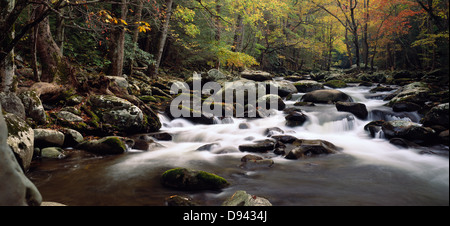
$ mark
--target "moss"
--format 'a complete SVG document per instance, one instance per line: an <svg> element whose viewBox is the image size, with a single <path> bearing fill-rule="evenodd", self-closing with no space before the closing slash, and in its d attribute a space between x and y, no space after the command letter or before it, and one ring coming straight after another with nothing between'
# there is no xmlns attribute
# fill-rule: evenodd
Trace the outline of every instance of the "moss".
<svg viewBox="0 0 450 226"><path fill-rule="evenodd" d="M112 147L110 148L118 148L118 152L125 152L127 148L126 147L125 143L117 137L107 137L101 142L108 145Z"/></svg>
<svg viewBox="0 0 450 226"><path fill-rule="evenodd" d="M139 99L146 103L153 102L159 102L154 96L146 95L142 96L140 96Z"/></svg>
<svg viewBox="0 0 450 226"><path fill-rule="evenodd" d="M344 81L338 80L330 80L323 84L326 86L328 86L332 88L343 88L347 87L347 85Z"/></svg>
<svg viewBox="0 0 450 226"><path fill-rule="evenodd" d="M229 185L229 184L225 179L221 177L207 172L189 169L183 168L174 168L163 173L161 178L163 184L167 186L184 190L214 190L221 189Z"/></svg>
<svg viewBox="0 0 450 226"><path fill-rule="evenodd" d="M14 136L19 136L19 133L27 131L30 129L29 125L27 124L16 116L16 115L8 113L7 113L5 114L4 115L5 120L8 130L8 134Z"/></svg>

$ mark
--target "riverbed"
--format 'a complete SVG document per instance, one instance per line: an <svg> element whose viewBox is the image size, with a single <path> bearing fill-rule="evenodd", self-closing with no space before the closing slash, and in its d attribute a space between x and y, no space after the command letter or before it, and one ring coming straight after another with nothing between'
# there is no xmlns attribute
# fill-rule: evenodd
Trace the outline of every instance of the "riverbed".
<svg viewBox="0 0 450 226"><path fill-rule="evenodd" d="M302 127L287 127L284 113L280 111L273 111L270 117L259 119L242 119L237 118L225 119L214 125L196 125L184 119L171 120L163 114L158 115L163 125L160 130L172 134L173 141L158 141L162 147L147 152L131 149L125 154L114 156L99 156L79 150L67 150L67 159L44 159L35 161L27 175L37 186L45 201L59 202L68 205L93 205L160 206L165 205L165 198L172 195L182 195L190 197L201 205L219 205L237 190L244 190L251 194L266 198L275 206L341 206L368 205L372 206L397 205L449 205L449 159L447 146L436 146L424 148L403 148L390 144L380 132L374 139L363 127L372 120L404 120L419 122L420 116L417 112L403 113L394 113L391 108L386 107L382 97L390 92L372 94L368 91L374 87L362 87L354 85L340 90L351 96L355 102L365 103L369 112L369 117L365 120L358 119L350 113L337 111L334 105L318 104L301 108L309 118ZM278 127L286 134L302 139L319 139L328 141L343 149L339 153L296 160L289 160L274 154L264 154L264 157L273 159L274 163L271 167L246 168L241 166L241 158L248 153L240 152L237 146L268 138L263 132L272 127ZM186 167L214 173L228 180L231 185L219 191L205 191L197 192L179 191L164 187L159 180L163 172L174 167ZM292 105L305 93L296 93L292 100L285 101L288 106ZM210 149L202 151L196 149L208 144L213 144Z"/></svg>

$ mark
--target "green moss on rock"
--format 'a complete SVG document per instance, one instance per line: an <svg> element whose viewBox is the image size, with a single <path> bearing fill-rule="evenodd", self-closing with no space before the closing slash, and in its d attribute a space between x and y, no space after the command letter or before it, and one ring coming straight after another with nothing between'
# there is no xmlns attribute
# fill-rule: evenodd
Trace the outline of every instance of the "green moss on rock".
<svg viewBox="0 0 450 226"><path fill-rule="evenodd" d="M216 190L224 188L228 186L229 184L224 178L208 172L195 170L183 168L174 168L163 173L161 178L163 185L174 188L182 190Z"/></svg>

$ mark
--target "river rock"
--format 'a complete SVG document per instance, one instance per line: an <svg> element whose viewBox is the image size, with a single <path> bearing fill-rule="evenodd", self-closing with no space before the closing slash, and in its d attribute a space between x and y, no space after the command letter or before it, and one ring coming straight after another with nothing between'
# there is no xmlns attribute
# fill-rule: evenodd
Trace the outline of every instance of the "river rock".
<svg viewBox="0 0 450 226"><path fill-rule="evenodd" d="M366 119L368 116L368 112L366 107L367 106L361 103L345 102L338 101L336 104L336 107L338 111L350 112L360 119Z"/></svg>
<svg viewBox="0 0 450 226"><path fill-rule="evenodd" d="M163 185L169 187L182 190L218 190L229 186L229 183L223 178L214 174L203 171L196 170L192 169L182 168L176 168L167 171L162 174L161 179Z"/></svg>
<svg viewBox="0 0 450 226"><path fill-rule="evenodd" d="M133 104L126 100L115 96L109 95L94 95L89 98L88 104L103 124L108 124L116 130L127 133L139 133L145 129L146 124L142 110Z"/></svg>
<svg viewBox="0 0 450 226"><path fill-rule="evenodd" d="M165 199L165 205L168 206L200 206L189 197L177 195L173 195L166 198Z"/></svg>
<svg viewBox="0 0 450 226"><path fill-rule="evenodd" d="M353 102L352 98L346 94L338 90L334 90L325 89L321 90L318 90L307 93L303 96L302 95L301 101L305 102L309 102L326 104L330 104L335 103L339 101L346 102Z"/></svg>
<svg viewBox="0 0 450 226"><path fill-rule="evenodd" d="M440 125L448 129L449 127L449 103L444 103L446 104L441 104L432 108L425 116L422 120L422 123L426 126Z"/></svg>
<svg viewBox="0 0 450 226"><path fill-rule="evenodd" d="M247 79L260 82L268 80L272 80L273 77L274 76L269 73L268 72L251 70L250 70L247 69L242 72L241 73L241 77Z"/></svg>
<svg viewBox="0 0 450 226"><path fill-rule="evenodd" d="M412 112L417 111L421 109L421 106L417 104L410 102L396 102L398 103L394 103L392 107L394 112Z"/></svg>
<svg viewBox="0 0 450 226"><path fill-rule="evenodd" d="M320 90L324 88L324 85L316 81L312 80L302 80L293 84L296 88L298 92L303 93L311 92L316 90Z"/></svg>
<svg viewBox="0 0 450 226"><path fill-rule="evenodd" d="M434 130L428 127L421 126L420 124L408 121L398 120L394 120L383 123L382 129L387 139L396 138L403 138L414 142L419 144L426 143L433 141L436 135Z"/></svg>
<svg viewBox="0 0 450 226"><path fill-rule="evenodd" d="M292 111L285 117L286 121L286 126L292 127L301 126L306 122L308 118L305 114L300 111Z"/></svg>
<svg viewBox="0 0 450 226"><path fill-rule="evenodd" d="M310 157L325 154L332 154L336 153L341 149L328 141L320 140L310 140L298 139L293 143L296 147L289 152L285 157L287 159L296 159Z"/></svg>
<svg viewBox="0 0 450 226"><path fill-rule="evenodd" d="M39 206L42 201L42 197L35 185L27 178L7 142L8 136L8 132L7 125L2 114L0 113L0 183L0 206L23 206L27 205L34 206ZM1 105L0 107L0 111L2 113Z"/></svg>
<svg viewBox="0 0 450 226"><path fill-rule="evenodd" d="M261 97L257 100L258 106L259 106L265 109L271 109L282 110L286 108L286 105L279 95L272 94L268 94Z"/></svg>
<svg viewBox="0 0 450 226"><path fill-rule="evenodd" d="M83 122L84 120L79 116L71 112L67 111L60 111L56 114L59 120L69 122Z"/></svg>
<svg viewBox="0 0 450 226"><path fill-rule="evenodd" d="M242 168L248 169L263 168L268 168L273 166L274 162L272 159L265 159L259 156L248 154L250 155L245 155L245 156L241 158L241 162L242 162L240 166Z"/></svg>
<svg viewBox="0 0 450 226"><path fill-rule="evenodd" d="M56 130L48 129L34 129L34 138L35 146L40 148L54 146L58 147L62 147L64 143L65 137L65 135L61 132Z"/></svg>
<svg viewBox="0 0 450 226"><path fill-rule="evenodd" d="M110 155L121 154L125 152L127 150L125 142L120 139L119 137L111 136L110 137L106 137L98 140L86 141L83 142L79 144L77 148L83 150L85 150L92 153L103 155Z"/></svg>
<svg viewBox="0 0 450 226"><path fill-rule="evenodd" d="M376 138L377 134L379 134L382 129L382 125L386 122L383 120L376 120L378 121L373 121L369 123L364 126L364 130L369 132L372 138Z"/></svg>
<svg viewBox="0 0 450 226"><path fill-rule="evenodd" d="M428 99L430 91L427 84L425 83L419 82L415 82L404 86L389 97L388 98L384 100L389 100L391 101L387 104L392 107L395 103L400 102L409 102L421 105L422 105L429 100Z"/></svg>
<svg viewBox="0 0 450 226"><path fill-rule="evenodd" d="M275 146L275 142L271 140L264 140L260 141L255 141L255 143L249 144L244 144L239 146L239 150L242 152L257 152L262 153L274 150Z"/></svg>
<svg viewBox="0 0 450 226"><path fill-rule="evenodd" d="M6 113L4 117L6 124L8 131L7 143L12 150L17 159L18 162L22 169L26 171L29 167L32 160L34 149L35 142L34 141L34 137L35 135L33 129L23 120L16 115L8 113ZM2 119L3 116L0 115Z"/></svg>
<svg viewBox="0 0 450 226"><path fill-rule="evenodd" d="M240 191L236 191L233 195L223 202L222 206L272 206L272 205L267 199L260 197L248 194L246 191L238 190Z"/></svg>
<svg viewBox="0 0 450 226"><path fill-rule="evenodd" d="M24 106L26 116L31 118L36 122L39 124L44 124L47 120L46 112L45 111L42 103L40 99L35 91L27 91L20 93L18 96L21 100Z"/></svg>
<svg viewBox="0 0 450 226"><path fill-rule="evenodd" d="M281 97L286 97L290 94L296 93L298 92L297 89L291 82L287 81L266 81L266 93L269 94L276 94L280 96ZM277 92L275 93L271 93L271 90L275 90Z"/></svg>
<svg viewBox="0 0 450 226"><path fill-rule="evenodd" d="M85 140L82 134L77 131L72 129L65 128L61 131L64 135L64 140L63 147L75 147Z"/></svg>
<svg viewBox="0 0 450 226"><path fill-rule="evenodd" d="M45 148L44 147L41 151L40 149L40 155L42 158L46 158L61 159L66 157L66 156L63 149L58 147L49 147Z"/></svg>

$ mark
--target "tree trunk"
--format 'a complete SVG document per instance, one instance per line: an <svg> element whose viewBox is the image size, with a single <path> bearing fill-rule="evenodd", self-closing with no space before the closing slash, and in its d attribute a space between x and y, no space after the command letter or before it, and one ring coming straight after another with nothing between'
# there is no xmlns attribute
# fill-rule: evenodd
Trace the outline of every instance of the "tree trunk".
<svg viewBox="0 0 450 226"><path fill-rule="evenodd" d="M154 76L158 75L159 68L161 63L163 53L166 42L167 37L170 23L170 19L172 14L172 10L173 0L166 0L166 14L164 23L162 29L161 37L159 42L157 55L156 58L156 62L154 70Z"/></svg>
<svg viewBox="0 0 450 226"><path fill-rule="evenodd" d="M133 32L133 39L132 41L134 45L133 46L133 55L135 55L136 50L138 47L138 43L139 31L138 27L140 26L136 26L135 30ZM141 21L142 17L142 13L144 0L137 0L138 4L136 11L136 20L137 22ZM130 75L133 74L134 70L135 58L133 57L130 63Z"/></svg>
<svg viewBox="0 0 450 226"><path fill-rule="evenodd" d="M111 63L109 71L109 74L113 76L122 76L124 59L124 52L125 32L124 25L122 22L118 22L118 24L113 30L111 36L109 56ZM112 4L112 11L118 19L126 20L127 8L127 0L120 0Z"/></svg>
<svg viewBox="0 0 450 226"><path fill-rule="evenodd" d="M358 69L360 69L360 51L358 33L358 24L355 19L355 10L357 6L357 1L350 0L350 15L352 22L352 30L351 28L354 38L353 36L353 41L355 46L355 50L356 64Z"/></svg>
<svg viewBox="0 0 450 226"><path fill-rule="evenodd" d="M365 17L363 33L363 55L364 65L365 63L364 69L366 69L368 68L369 60L369 53L368 34L368 28L369 18L369 8L370 0L364 0Z"/></svg>
<svg viewBox="0 0 450 226"><path fill-rule="evenodd" d="M234 52L238 52L242 51L242 47L243 31L243 19L241 15L242 14L238 14L235 32L233 40L233 45L232 49Z"/></svg>
<svg viewBox="0 0 450 226"><path fill-rule="evenodd" d="M15 65L14 64L14 50L8 51L3 51L4 44L14 39L14 27L12 27L6 31L2 31L2 40L0 52L4 58L0 62L0 92L7 92L11 91L12 86L13 82ZM15 5L15 1L2 1L0 4L1 8L0 13L0 25L6 25L7 21L8 14L12 12Z"/></svg>
<svg viewBox="0 0 450 226"><path fill-rule="evenodd" d="M61 70L65 70L60 67L62 63L63 57L61 53L60 49L56 43L53 38L50 30L50 26L48 16L40 22L37 28L39 30L38 34L36 38L36 50L37 55L40 60L42 67L41 81L52 83L56 77L65 73ZM41 15L45 9L45 5L38 5L36 9L36 16Z"/></svg>

